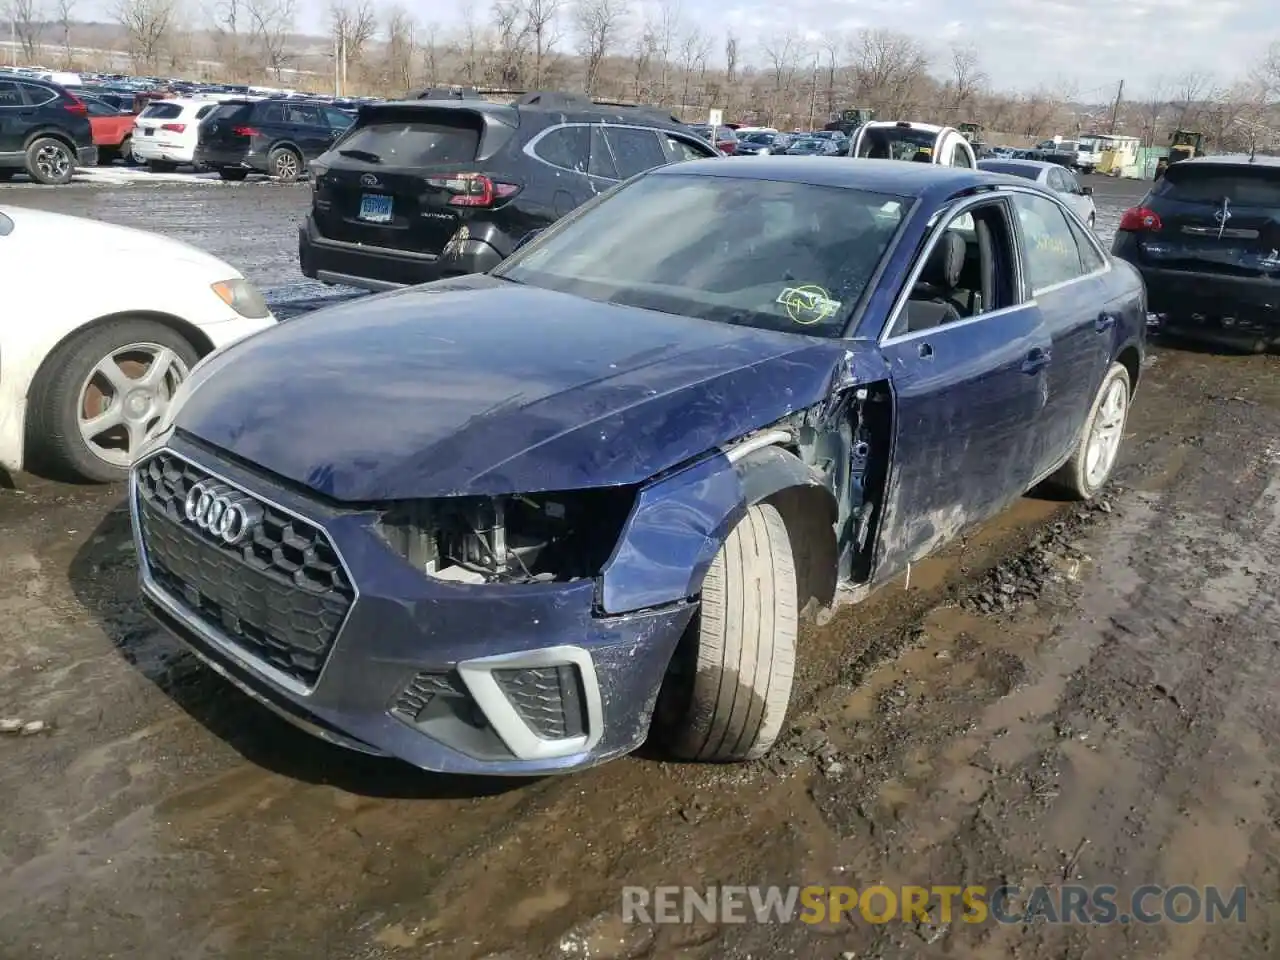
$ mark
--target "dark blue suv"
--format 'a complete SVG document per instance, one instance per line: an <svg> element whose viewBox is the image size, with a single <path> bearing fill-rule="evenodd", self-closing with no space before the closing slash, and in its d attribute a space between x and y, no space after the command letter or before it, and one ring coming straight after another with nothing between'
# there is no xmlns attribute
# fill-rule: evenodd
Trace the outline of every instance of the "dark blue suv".
<svg viewBox="0 0 1280 960"><path fill-rule="evenodd" d="M1143 285L1055 195L1028 182L977 171L889 161L754 156L659 166L559 221L491 271L355 301L278 326L219 353L192 374L133 471L131 495L144 601L161 622L240 688L322 738L443 772L526 774L581 768L632 751L652 733L678 756L744 761L764 755L782 729L791 693L800 617L864 594L1046 480L1078 499L1093 497L1110 477L1143 363Z"/></svg>

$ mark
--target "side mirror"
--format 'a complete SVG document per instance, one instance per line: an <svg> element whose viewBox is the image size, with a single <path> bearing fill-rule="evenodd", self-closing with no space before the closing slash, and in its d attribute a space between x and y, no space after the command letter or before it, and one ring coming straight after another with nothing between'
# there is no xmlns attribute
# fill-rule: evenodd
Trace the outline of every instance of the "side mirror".
<svg viewBox="0 0 1280 960"><path fill-rule="evenodd" d="M1094 192L1093 186L1087 185L1083 185L1081 188L1082 195L1087 196L1092 196Z"/></svg>
<svg viewBox="0 0 1280 960"><path fill-rule="evenodd" d="M534 239L537 235L541 233L541 229L535 229L527 233L519 239L513 248L513 252L517 251Z"/></svg>

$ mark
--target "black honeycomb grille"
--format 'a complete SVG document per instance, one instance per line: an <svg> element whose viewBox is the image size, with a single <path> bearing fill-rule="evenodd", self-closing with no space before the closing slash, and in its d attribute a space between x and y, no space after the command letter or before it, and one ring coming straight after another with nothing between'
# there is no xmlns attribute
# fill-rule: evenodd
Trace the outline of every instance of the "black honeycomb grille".
<svg viewBox="0 0 1280 960"><path fill-rule="evenodd" d="M492 675L519 715L540 738L558 740L581 735L585 731L584 700L579 673L575 666L567 664L537 668L494 669Z"/></svg>
<svg viewBox="0 0 1280 960"><path fill-rule="evenodd" d="M310 688L315 685L355 594L326 534L316 527L255 498L264 513L248 538L232 547L185 520L184 503L193 484L215 480L199 468L172 454L160 453L136 469L140 527L150 573L154 581L198 617L216 627L246 651Z"/></svg>

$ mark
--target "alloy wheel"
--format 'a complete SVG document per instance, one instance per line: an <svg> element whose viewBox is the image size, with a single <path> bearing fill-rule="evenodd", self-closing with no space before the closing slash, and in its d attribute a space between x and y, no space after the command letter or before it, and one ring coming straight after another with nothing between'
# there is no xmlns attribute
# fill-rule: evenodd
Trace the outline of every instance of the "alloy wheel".
<svg viewBox="0 0 1280 960"><path fill-rule="evenodd" d="M1090 487L1095 490L1105 482L1116 460L1126 420L1129 398L1127 386L1121 379L1116 379L1109 384L1092 423L1085 458L1085 477Z"/></svg>
<svg viewBox="0 0 1280 960"><path fill-rule="evenodd" d="M154 343L133 343L120 347L99 361L84 380L78 397L77 414L81 437L94 455L109 464L126 468L131 464L148 433L165 415L179 385L189 373L186 363L170 348Z"/></svg>

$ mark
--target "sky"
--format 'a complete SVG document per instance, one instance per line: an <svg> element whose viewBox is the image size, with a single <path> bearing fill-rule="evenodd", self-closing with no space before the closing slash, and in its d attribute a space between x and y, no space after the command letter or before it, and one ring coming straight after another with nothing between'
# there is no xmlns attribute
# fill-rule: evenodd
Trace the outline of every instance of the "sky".
<svg viewBox="0 0 1280 960"><path fill-rule="evenodd" d="M1280 40L1280 4L1272 0L789 0L784 8L775 0L666 0L679 6L681 19L715 38L715 56L720 59L724 33L733 29L746 59L762 63L761 42L784 34L788 26L799 39L815 44L826 34L870 28L908 32L937 52L940 67L953 43L976 48L992 85L1001 90L1029 91L1041 86L1073 88L1081 100L1102 102L1114 97L1119 80L1126 80L1126 96L1139 98L1162 88L1171 90L1190 69L1213 75L1219 83L1230 83L1261 57L1270 40ZM459 4L469 0L400 0L419 21L447 24L458 21ZM300 25L308 32L324 33L328 0L300 0ZM80 16L106 19L111 0L81 0ZM658 8L659 0L632 0L633 21ZM479 14L488 6L487 0L470 0ZM187 0L194 5L211 0Z"/></svg>

